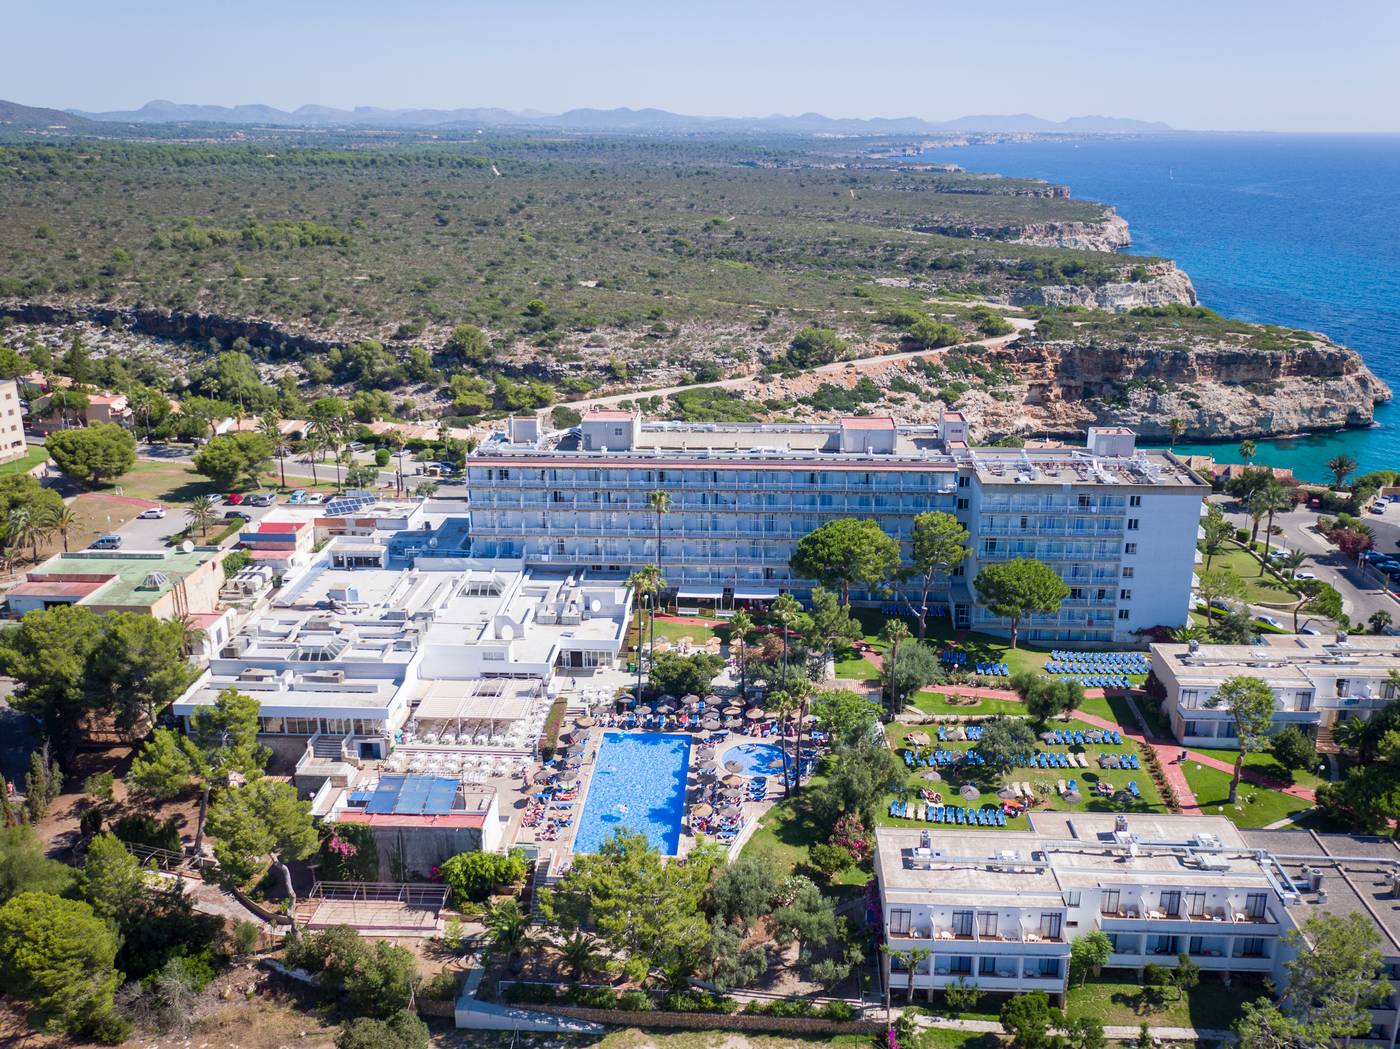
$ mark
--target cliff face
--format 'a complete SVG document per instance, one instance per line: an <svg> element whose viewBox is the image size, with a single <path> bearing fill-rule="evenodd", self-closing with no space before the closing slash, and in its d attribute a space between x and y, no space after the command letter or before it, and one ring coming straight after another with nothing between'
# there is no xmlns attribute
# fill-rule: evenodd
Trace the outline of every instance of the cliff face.
<svg viewBox="0 0 1400 1049"><path fill-rule="evenodd" d="M1105 219L1093 222L1054 222L1022 226L1019 236L1014 238L1016 242L1041 246L1091 251L1114 252L1127 248L1131 242L1128 223L1110 209L1106 209Z"/></svg>
<svg viewBox="0 0 1400 1049"><path fill-rule="evenodd" d="M1187 438L1252 437L1371 425L1375 404L1391 399L1390 387L1370 372L1355 351L1323 342L1285 351L1229 347L1187 349L1143 346L1108 346L1023 342L989 352L985 362L1011 366L1020 382L1022 397L999 402L983 391L970 391L958 405L968 413L977 437L1030 432L1075 433L1090 425L1125 425L1147 438L1167 438L1167 421L1176 416L1185 421Z"/></svg>
<svg viewBox="0 0 1400 1049"><path fill-rule="evenodd" d="M1022 306L1037 305L1058 307L1073 306L1121 312L1141 306L1157 306L1175 304L1194 306L1198 302L1193 285L1188 275L1171 263L1158 263L1148 267L1148 275L1145 280L1097 285L1048 285L1026 289L1014 298L1014 304Z"/></svg>

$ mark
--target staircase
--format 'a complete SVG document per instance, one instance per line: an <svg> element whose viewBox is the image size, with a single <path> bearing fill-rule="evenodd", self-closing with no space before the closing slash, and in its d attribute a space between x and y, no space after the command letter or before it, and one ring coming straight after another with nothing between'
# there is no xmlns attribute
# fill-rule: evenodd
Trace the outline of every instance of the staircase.
<svg viewBox="0 0 1400 1049"><path fill-rule="evenodd" d="M1315 746L1319 754L1330 755L1335 755L1341 752L1334 740L1331 726L1319 724L1316 731Z"/></svg>
<svg viewBox="0 0 1400 1049"><path fill-rule="evenodd" d="M317 736L312 740L311 749L314 758L330 761L342 761L343 737L326 734Z"/></svg>
<svg viewBox="0 0 1400 1049"><path fill-rule="evenodd" d="M547 886L554 853L550 850L542 853L536 859L530 883L530 898L529 913L533 914L541 889Z"/></svg>

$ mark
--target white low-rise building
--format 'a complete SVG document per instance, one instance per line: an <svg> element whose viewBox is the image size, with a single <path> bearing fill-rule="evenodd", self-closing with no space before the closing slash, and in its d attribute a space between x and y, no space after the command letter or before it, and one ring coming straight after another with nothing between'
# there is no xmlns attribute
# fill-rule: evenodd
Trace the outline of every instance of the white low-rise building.
<svg viewBox="0 0 1400 1049"><path fill-rule="evenodd" d="M1346 718L1369 718L1372 712L1398 697L1391 675L1400 672L1400 637L1374 636L1270 635L1257 645L1152 644L1151 649L1152 677L1148 687L1161 702L1177 739L1189 745L1230 748L1237 745L1234 723L1228 710L1211 705L1220 686L1231 677L1250 676L1266 681L1275 695L1274 730L1294 724L1313 737Z"/></svg>

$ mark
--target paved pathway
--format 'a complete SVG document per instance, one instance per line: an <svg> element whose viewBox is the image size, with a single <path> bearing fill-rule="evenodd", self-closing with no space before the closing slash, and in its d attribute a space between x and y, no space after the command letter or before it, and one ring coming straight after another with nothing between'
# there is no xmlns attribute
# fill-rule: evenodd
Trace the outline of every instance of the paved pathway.
<svg viewBox="0 0 1400 1049"><path fill-rule="evenodd" d="M1234 1041L1235 1033L1225 1030L1201 1029L1185 1027L1149 1026L1149 1032L1157 1038L1172 1041ZM1005 1033L1001 1022L985 1020L964 1020L916 1014L915 1020L920 1026L942 1028L974 1032ZM1110 1040L1135 1041L1139 1033L1138 1027L1112 1025L1105 1027L1104 1032Z"/></svg>

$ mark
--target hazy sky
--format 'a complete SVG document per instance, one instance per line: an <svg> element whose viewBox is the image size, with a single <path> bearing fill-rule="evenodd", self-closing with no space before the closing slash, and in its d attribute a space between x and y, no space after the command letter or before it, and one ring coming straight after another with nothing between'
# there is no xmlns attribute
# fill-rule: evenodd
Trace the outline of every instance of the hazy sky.
<svg viewBox="0 0 1400 1049"><path fill-rule="evenodd" d="M1400 1L1388 0L1177 0L1173 3L1085 0L966 0L907 3L764 0L652 0L648 2L493 0L237 0L215 4L177 0L0 0L0 23L7 41L0 67L0 97L34 105L95 110L134 108L153 98L200 103L409 107L495 106L556 111L576 107L653 106L690 114L747 116L815 111L834 116L917 116L940 120L966 114L1031 112L1053 119L1094 113L1161 120L1181 128L1400 132Z"/></svg>

